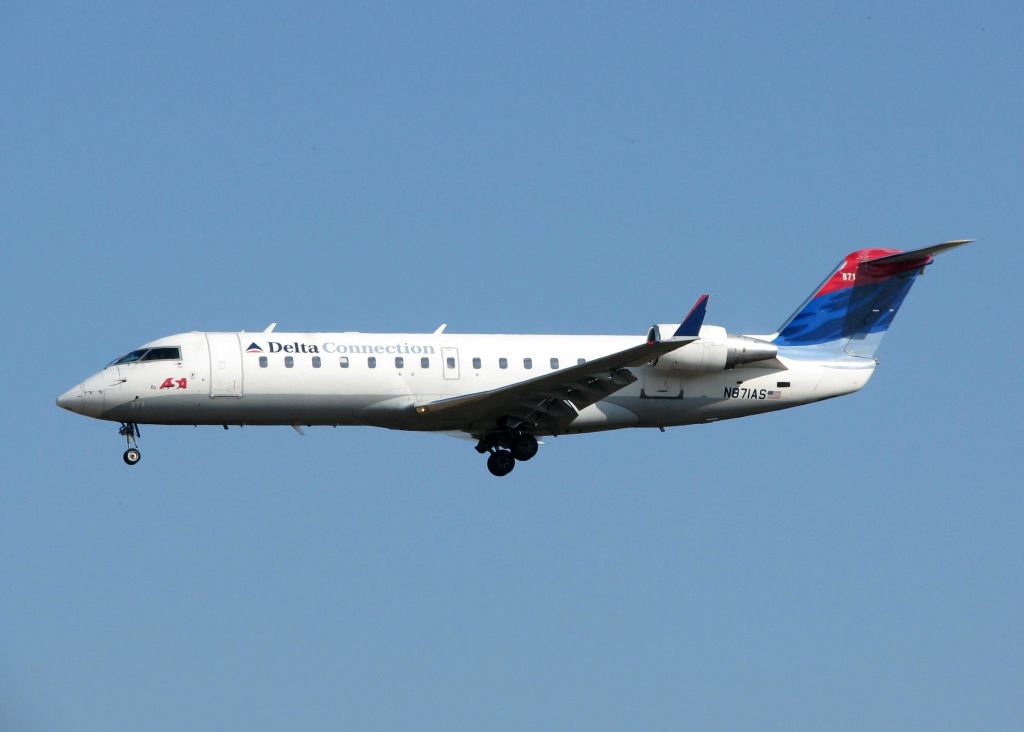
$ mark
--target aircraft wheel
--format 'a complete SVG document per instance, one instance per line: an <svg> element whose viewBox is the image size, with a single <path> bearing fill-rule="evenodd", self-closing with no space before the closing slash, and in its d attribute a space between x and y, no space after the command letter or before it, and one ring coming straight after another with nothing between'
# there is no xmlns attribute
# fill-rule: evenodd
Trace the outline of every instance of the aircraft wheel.
<svg viewBox="0 0 1024 732"><path fill-rule="evenodd" d="M131 466L137 464L141 458L141 454L139 450L135 448L130 448L124 452L123 459L125 463Z"/></svg>
<svg viewBox="0 0 1024 732"><path fill-rule="evenodd" d="M538 451L538 443L535 437L526 433L517 435L512 439L511 450L513 457L519 461L527 461L536 455Z"/></svg>
<svg viewBox="0 0 1024 732"><path fill-rule="evenodd" d="M487 460L487 466L489 471L496 476L504 476L510 473L515 466L515 459L510 451L504 450L497 450L490 455Z"/></svg>

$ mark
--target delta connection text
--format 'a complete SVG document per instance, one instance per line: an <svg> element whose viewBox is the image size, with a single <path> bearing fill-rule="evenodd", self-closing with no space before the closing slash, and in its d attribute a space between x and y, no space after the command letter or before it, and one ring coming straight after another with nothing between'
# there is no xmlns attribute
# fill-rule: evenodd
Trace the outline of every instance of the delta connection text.
<svg viewBox="0 0 1024 732"><path fill-rule="evenodd" d="M267 353L303 353L314 354L321 353L348 354L405 354L428 355L435 354L434 346L404 343L382 345L384 344L342 344L331 341L326 341L318 345L298 342L288 343L269 341L267 345ZM258 352L263 349L254 349L251 345L247 352Z"/></svg>

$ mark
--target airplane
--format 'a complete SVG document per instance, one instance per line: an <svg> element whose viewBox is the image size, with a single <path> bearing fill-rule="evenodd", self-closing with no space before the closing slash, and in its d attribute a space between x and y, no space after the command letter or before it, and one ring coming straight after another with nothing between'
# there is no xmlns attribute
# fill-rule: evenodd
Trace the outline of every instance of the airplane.
<svg viewBox="0 0 1024 732"><path fill-rule="evenodd" d="M877 347L914 282L938 254L972 241L956 240L912 250L869 248L849 253L784 324L771 335L734 335L722 327L704 324L709 295L702 295L679 324L653 324L644 335L499 335L446 333L444 324L432 333L277 332L273 323L261 332L190 332L159 338L128 352L57 398L57 406L92 418L120 422L119 434L126 438L125 464L139 463L139 425L284 425L302 433L302 426L368 425L400 430L448 433L473 439L491 474L502 477L537 454L540 438L626 428L658 428L714 422L795 407L856 392L866 384L875 370Z"/></svg>

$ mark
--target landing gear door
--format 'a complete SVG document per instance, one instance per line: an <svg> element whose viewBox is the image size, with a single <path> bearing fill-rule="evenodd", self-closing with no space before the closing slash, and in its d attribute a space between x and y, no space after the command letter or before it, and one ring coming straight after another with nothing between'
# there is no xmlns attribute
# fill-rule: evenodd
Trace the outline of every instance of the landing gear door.
<svg viewBox="0 0 1024 732"><path fill-rule="evenodd" d="M459 378L459 360L457 348L451 347L441 347L443 374L445 379L454 380Z"/></svg>
<svg viewBox="0 0 1024 732"><path fill-rule="evenodd" d="M210 397L240 397L242 393L242 366L241 351L238 334L232 333L207 333L210 362Z"/></svg>

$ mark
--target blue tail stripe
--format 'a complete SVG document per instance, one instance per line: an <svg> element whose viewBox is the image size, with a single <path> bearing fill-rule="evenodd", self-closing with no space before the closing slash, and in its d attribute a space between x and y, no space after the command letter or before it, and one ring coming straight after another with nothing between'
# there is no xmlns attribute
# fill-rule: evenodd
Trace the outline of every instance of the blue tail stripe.
<svg viewBox="0 0 1024 732"><path fill-rule="evenodd" d="M883 282L837 290L814 298L790 321L774 341L777 345L786 346L814 345L870 333L883 332L888 329L896 313L913 284L917 272L913 274L893 277Z"/></svg>

